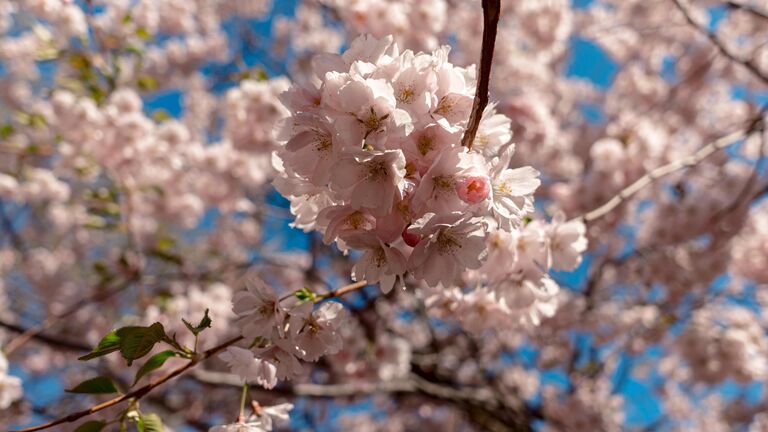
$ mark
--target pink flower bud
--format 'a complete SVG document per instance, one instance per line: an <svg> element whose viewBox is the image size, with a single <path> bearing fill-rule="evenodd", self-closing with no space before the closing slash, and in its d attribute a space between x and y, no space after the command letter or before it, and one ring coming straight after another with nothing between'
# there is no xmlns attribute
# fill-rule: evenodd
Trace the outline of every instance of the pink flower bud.
<svg viewBox="0 0 768 432"><path fill-rule="evenodd" d="M485 200L488 196L490 191L490 187L488 178L484 176L470 176L466 177L460 177L456 182L456 190L459 197L464 201L471 204L475 204Z"/></svg>
<svg viewBox="0 0 768 432"><path fill-rule="evenodd" d="M421 239L421 235L416 234L412 233L408 233L407 228L402 232L402 237L404 241L407 245L411 247L415 247L420 241Z"/></svg>

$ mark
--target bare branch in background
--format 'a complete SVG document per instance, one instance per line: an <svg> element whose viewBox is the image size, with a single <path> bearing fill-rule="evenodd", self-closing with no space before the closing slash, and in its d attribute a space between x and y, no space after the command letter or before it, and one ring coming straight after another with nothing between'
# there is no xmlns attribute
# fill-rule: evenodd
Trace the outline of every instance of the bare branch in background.
<svg viewBox="0 0 768 432"><path fill-rule="evenodd" d="M760 19L768 20L768 11L761 10L754 6L734 1L727 1L725 4L731 9L738 10L742 10Z"/></svg>
<svg viewBox="0 0 768 432"><path fill-rule="evenodd" d="M47 423L29 428L19 430L16 432L29 432L48 429L61 424L74 422L82 418L114 406L131 399L140 399L155 388L176 377L181 375L201 362L217 354L232 345L243 339L242 336L238 336L204 352L200 355L191 360L185 365L158 379L133 391L84 410L76 412Z"/></svg>
<svg viewBox="0 0 768 432"><path fill-rule="evenodd" d="M672 0L676 6L684 16L687 22L697 31L708 38L713 45L718 49L720 53L733 62L743 65L747 69L757 78L765 84L768 84L768 75L761 71L752 58L743 58L730 51L714 33L695 21L686 6L684 6L682 0Z"/></svg>
<svg viewBox="0 0 768 432"><path fill-rule="evenodd" d="M765 109L762 109L752 121L746 130L739 131L726 135L703 147L693 154L687 157L656 168L648 172L643 176L622 190L604 204L580 217L584 222L589 223L606 215L644 188L657 180L680 170L692 167L698 164L714 153L727 147L757 132L764 130L764 119Z"/></svg>

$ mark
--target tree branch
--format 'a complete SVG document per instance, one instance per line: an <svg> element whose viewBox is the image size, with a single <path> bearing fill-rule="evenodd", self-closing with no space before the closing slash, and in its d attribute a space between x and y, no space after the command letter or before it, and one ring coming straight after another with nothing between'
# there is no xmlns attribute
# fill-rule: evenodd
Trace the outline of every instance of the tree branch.
<svg viewBox="0 0 768 432"><path fill-rule="evenodd" d="M687 22L696 30L701 34L707 37L710 41L720 52L720 53L733 62L743 65L747 69L757 78L765 84L768 84L768 75L763 73L752 59L742 58L725 47L718 37L714 33L695 21L691 15L689 10L683 4L682 0L672 0L676 6L684 16Z"/></svg>
<svg viewBox="0 0 768 432"><path fill-rule="evenodd" d="M91 350L91 347L78 342L66 340L56 336L46 335L41 332L30 332L31 329L20 326L20 325L0 320L0 326L14 332L24 334L30 334L32 339L35 339L54 347L60 348L73 351L87 352Z"/></svg>
<svg viewBox="0 0 768 432"><path fill-rule="evenodd" d="M198 364L243 339L243 336L238 336L204 352L191 360L183 366L176 369L164 376L131 392L81 411L76 412L44 424L16 431L17 432L32 432L47 429L61 424L73 422L90 415L119 404L130 399L140 399L155 388L176 377L184 373Z"/></svg>
<svg viewBox="0 0 768 432"><path fill-rule="evenodd" d="M84 298L74 303L62 312L51 316L38 325L23 330L19 336L9 341L3 350L6 356L9 355L32 339L39 335L44 331L50 328L60 320L74 314L89 303L98 303L108 299L128 287L135 277L131 276L112 290L103 291L99 290L94 294ZM10 328L8 324L0 322L1 326Z"/></svg>
<svg viewBox="0 0 768 432"><path fill-rule="evenodd" d="M490 76L496 38L501 6L500 5L500 0L482 0L484 23L482 38L481 57L478 78L478 82L471 112L466 130L462 140L462 145L471 150L484 110L488 103L489 97L489 90Z"/></svg>
<svg viewBox="0 0 768 432"><path fill-rule="evenodd" d="M534 417L538 414L524 406L522 411L506 405L493 389L485 387L455 387L433 382L412 373L406 377L390 381L368 382L357 382L321 385L305 383L279 387L269 391L287 396L296 396L326 398L357 397L388 393L420 395L434 399L451 402L463 407L470 416L479 414L475 408L481 408L485 417L492 417L497 421L492 424L494 430L527 430L526 425L530 424L527 417ZM242 386L242 381L238 376L228 373L200 370L196 370L192 376L195 380L208 385L238 387ZM503 418L502 411L506 416L521 414L513 424L498 425Z"/></svg>
<svg viewBox="0 0 768 432"><path fill-rule="evenodd" d="M230 346L242 340L244 336L238 336L204 352L194 357L185 365L176 369L159 379L121 396L83 410L44 424L29 428L18 430L15 432L32 432L47 429L60 424L73 422L79 419L119 404L130 399L140 399L157 387L191 369L201 362L209 358ZM367 285L365 280L347 285L327 293L318 297L317 300L321 300L342 295L359 289ZM42 338L40 332L38 332L29 337L35 337Z"/></svg>
<svg viewBox="0 0 768 432"><path fill-rule="evenodd" d="M759 9L753 6L734 1L728 1L724 4L731 9L742 10L760 19L768 20L768 12Z"/></svg>
<svg viewBox="0 0 768 432"><path fill-rule="evenodd" d="M364 287L368 285L368 283L365 279L357 282L352 283L318 296L316 300L324 300L329 298L338 297L350 292L357 290ZM293 292L289 293L280 298L281 302L286 300L294 296L298 291Z"/></svg>
<svg viewBox="0 0 768 432"><path fill-rule="evenodd" d="M625 188L604 204L580 217L586 224L606 215L647 186L659 179L682 169L693 167L714 153L731 145L744 138L764 129L763 118L766 109L764 107L751 122L747 129L726 135L703 147L688 157L663 165L652 170Z"/></svg>

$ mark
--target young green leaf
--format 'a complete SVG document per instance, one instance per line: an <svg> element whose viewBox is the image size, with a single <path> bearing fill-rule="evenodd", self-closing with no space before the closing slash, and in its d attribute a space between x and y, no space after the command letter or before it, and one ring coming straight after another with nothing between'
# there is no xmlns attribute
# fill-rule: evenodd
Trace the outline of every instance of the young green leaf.
<svg viewBox="0 0 768 432"><path fill-rule="evenodd" d="M74 432L100 432L106 425L106 423L102 421L87 421L76 428Z"/></svg>
<svg viewBox="0 0 768 432"><path fill-rule="evenodd" d="M309 288L305 287L295 292L295 297L301 301L315 301L317 298L316 294Z"/></svg>
<svg viewBox="0 0 768 432"><path fill-rule="evenodd" d="M142 357L150 352L156 343L160 342L166 337L164 328L161 323L155 323L148 327L124 327L115 331L120 340L120 349L122 356L126 359L129 366L132 364L132 361Z"/></svg>
<svg viewBox="0 0 768 432"><path fill-rule="evenodd" d="M137 424L138 428L140 432L164 432L164 427L161 418L156 414L153 413L149 414L140 416L140 420Z"/></svg>
<svg viewBox="0 0 768 432"><path fill-rule="evenodd" d="M65 390L70 393L93 394L105 394L118 393L119 391L115 383L108 377L99 376L99 377L94 378L84 381L73 388L74 389Z"/></svg>
<svg viewBox="0 0 768 432"><path fill-rule="evenodd" d="M135 378L133 385L135 385L142 377L151 372L159 368L170 358L174 357L178 355L175 351L167 350L154 355L149 358L146 362L138 371Z"/></svg>
<svg viewBox="0 0 768 432"><path fill-rule="evenodd" d="M79 360L85 361L112 353L120 349L120 338L117 334L117 331L113 331L105 335L99 343L89 354L79 357Z"/></svg>
<svg viewBox="0 0 768 432"><path fill-rule="evenodd" d="M9 137L14 133L15 129L13 125L9 124L5 124L1 126L0 127L0 139L5 139Z"/></svg>
<svg viewBox="0 0 768 432"><path fill-rule="evenodd" d="M201 320L197 326L192 326L192 324L182 318L183 322L190 332L191 332L196 336L207 328L211 328L212 321L208 314L210 310L206 309L204 316Z"/></svg>
<svg viewBox="0 0 768 432"><path fill-rule="evenodd" d="M142 27L138 27L135 31L136 36L146 41L152 39L152 35L149 33L147 29Z"/></svg>

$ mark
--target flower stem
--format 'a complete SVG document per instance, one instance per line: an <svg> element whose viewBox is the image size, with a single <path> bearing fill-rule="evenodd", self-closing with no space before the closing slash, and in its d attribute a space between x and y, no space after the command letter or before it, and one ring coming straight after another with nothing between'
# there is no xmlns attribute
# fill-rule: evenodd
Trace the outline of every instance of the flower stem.
<svg viewBox="0 0 768 432"><path fill-rule="evenodd" d="M238 419L238 423L244 423L246 419L245 416L245 405L249 387L249 386L246 380L243 384L242 389L240 401L240 407Z"/></svg>

